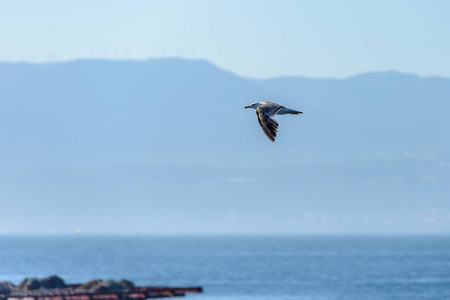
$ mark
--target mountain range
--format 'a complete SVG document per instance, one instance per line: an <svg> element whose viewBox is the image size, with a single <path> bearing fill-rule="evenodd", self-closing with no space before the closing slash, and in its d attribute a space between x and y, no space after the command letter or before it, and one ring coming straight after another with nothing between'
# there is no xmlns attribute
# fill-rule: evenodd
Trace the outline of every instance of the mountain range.
<svg viewBox="0 0 450 300"><path fill-rule="evenodd" d="M301 77L297 76L263 79L245 78L219 68L207 61L176 58L160 58L141 61L79 60L67 62L34 64L26 63L0 63L0 159L0 233L69 233L75 230L90 233L214 234L219 233L257 234L338 233L450 233L450 118L450 78L424 77L391 71L366 73L342 79ZM279 130L276 142L270 142L261 131L254 110L243 109L249 103L265 100L271 101L305 112L299 116L278 116Z"/></svg>

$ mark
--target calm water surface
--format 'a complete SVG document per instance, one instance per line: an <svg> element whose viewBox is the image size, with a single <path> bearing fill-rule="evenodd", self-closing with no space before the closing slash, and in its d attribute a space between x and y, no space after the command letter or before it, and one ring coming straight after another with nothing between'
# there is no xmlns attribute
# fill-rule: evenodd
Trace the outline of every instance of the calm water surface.
<svg viewBox="0 0 450 300"><path fill-rule="evenodd" d="M86 281L94 278L111 279L129 279L140 285L201 286L206 290L201 295L190 295L185 299L198 300L255 300L278 299L282 300L305 299L317 300L344 299L354 300L406 299L410 300L429 299L450 299L450 236L378 236L374 237L324 236L277 236L217 237L85 236L41 236L0 236L0 280L9 280L17 283L25 277L34 276L40 277L57 274L70 283Z"/></svg>

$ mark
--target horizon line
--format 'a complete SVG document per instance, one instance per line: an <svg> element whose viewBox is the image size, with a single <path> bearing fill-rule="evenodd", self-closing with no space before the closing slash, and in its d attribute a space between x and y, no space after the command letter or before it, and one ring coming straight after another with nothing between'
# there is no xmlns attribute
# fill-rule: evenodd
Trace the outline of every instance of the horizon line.
<svg viewBox="0 0 450 300"><path fill-rule="evenodd" d="M421 75L414 73L392 69L382 70L368 70L341 77L317 76L295 74L277 75L269 77L258 78L240 75L234 71L218 66L217 64L205 58L193 58L177 56L161 56L157 57L135 58L126 58L90 57L85 57L62 59L37 61L29 60L0 60L0 64L16 64L39 65L45 65L64 64L89 61L120 62L135 62L140 63L159 60L178 60L196 62L202 62L207 63L220 70L245 79L258 80L265 81L263 80L298 78L317 80L345 80L368 75L394 74L399 75L413 77L420 79L443 79L450 80L450 78L442 75Z"/></svg>
<svg viewBox="0 0 450 300"><path fill-rule="evenodd" d="M415 233L400 232L370 233L325 233L327 232L321 233L72 233L66 232L68 233L0 233L0 238L5 237L41 237L45 236L50 237L126 237L313 237L317 236L340 237L368 237L407 236L450 236L450 232L446 232L438 233L434 232L422 233L417 232Z"/></svg>

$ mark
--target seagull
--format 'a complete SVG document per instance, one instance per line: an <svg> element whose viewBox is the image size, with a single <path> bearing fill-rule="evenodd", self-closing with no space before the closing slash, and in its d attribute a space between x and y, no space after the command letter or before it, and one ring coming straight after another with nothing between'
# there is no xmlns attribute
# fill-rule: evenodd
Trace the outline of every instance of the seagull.
<svg viewBox="0 0 450 300"><path fill-rule="evenodd" d="M252 108L256 110L256 112L260 126L262 127L263 131L268 138L274 143L275 139L278 127L278 122L274 118L275 115L294 114L294 115L303 114L303 112L297 111L275 103L267 101L262 102L255 102L245 107L245 109Z"/></svg>

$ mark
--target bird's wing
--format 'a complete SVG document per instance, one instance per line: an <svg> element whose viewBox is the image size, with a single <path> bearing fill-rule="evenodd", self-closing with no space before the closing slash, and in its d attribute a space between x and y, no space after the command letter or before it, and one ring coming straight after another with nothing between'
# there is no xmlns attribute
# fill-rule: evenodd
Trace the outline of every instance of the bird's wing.
<svg viewBox="0 0 450 300"><path fill-rule="evenodd" d="M274 143L278 127L278 124L274 117L279 110L283 108L283 106L261 105L263 106L259 106L256 110L256 115L257 113L259 123L263 130L263 131L268 138Z"/></svg>

